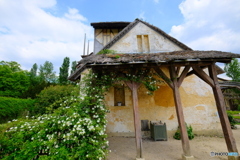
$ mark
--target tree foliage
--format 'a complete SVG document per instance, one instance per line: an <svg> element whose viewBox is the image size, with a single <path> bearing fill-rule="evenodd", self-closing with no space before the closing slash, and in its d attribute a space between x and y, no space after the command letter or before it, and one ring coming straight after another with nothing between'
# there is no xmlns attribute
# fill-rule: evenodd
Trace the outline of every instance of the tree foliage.
<svg viewBox="0 0 240 160"><path fill-rule="evenodd" d="M226 73L226 75L232 78L232 81L235 81L240 82L240 62L239 64L238 59L234 59L230 62L232 63L226 64L226 65L224 69Z"/></svg>
<svg viewBox="0 0 240 160"><path fill-rule="evenodd" d="M30 71L30 74L31 78L36 78L37 77L37 73L38 67L36 63L35 62Z"/></svg>
<svg viewBox="0 0 240 160"><path fill-rule="evenodd" d="M43 90L37 95L36 99L36 103L35 105L37 109L36 110L36 114L42 114L46 113L47 109L47 107L50 107L50 105L57 101L61 100L62 98L70 95L73 90L74 86L72 85L51 85Z"/></svg>
<svg viewBox="0 0 240 160"><path fill-rule="evenodd" d="M41 81L43 81L53 83L57 82L56 81L56 76L54 70L53 64L51 62L47 61L42 65L41 64L39 70L39 74Z"/></svg>
<svg viewBox="0 0 240 160"><path fill-rule="evenodd" d="M16 72L21 71L21 67L20 64L14 61L6 62L8 61L2 61L1 60L0 65L6 66L11 69L12 72Z"/></svg>
<svg viewBox="0 0 240 160"><path fill-rule="evenodd" d="M62 65L60 68L59 79L59 83L62 84L67 84L68 83L68 79L66 78L68 78L68 74L69 70L70 61L69 57L65 57Z"/></svg>
<svg viewBox="0 0 240 160"><path fill-rule="evenodd" d="M14 97L23 98L32 98L32 99L36 98L36 95L40 93L43 89L51 85L54 85L59 83L64 85L69 84L73 84L75 83L68 82L67 77L68 78L69 67L70 63L68 57L65 57L62 65L60 68L60 74L59 79L56 75L54 71L54 67L52 63L48 61L45 61L45 63L39 67L35 62L30 70L31 71L25 71L21 69L21 65L18 63L14 61L6 62L8 61L0 61L0 96ZM73 62L72 63L72 73L76 68L75 69L76 64L76 61L75 61Z"/></svg>
<svg viewBox="0 0 240 160"><path fill-rule="evenodd" d="M77 61L73 61L71 65L71 75L74 71L75 72L77 64Z"/></svg>
<svg viewBox="0 0 240 160"><path fill-rule="evenodd" d="M28 71L25 71L21 70L20 66L21 65L16 62L7 62L1 61L0 66L0 96L14 97L18 97L22 95L21 94L27 90L30 85L29 75L28 77L27 72Z"/></svg>

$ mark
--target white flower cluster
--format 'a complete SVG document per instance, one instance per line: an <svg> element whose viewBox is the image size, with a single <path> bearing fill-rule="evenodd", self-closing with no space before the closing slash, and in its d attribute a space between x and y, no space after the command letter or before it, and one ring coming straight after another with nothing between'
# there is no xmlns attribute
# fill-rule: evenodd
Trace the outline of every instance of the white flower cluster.
<svg viewBox="0 0 240 160"><path fill-rule="evenodd" d="M97 154L94 159L104 159L105 154L108 144L106 137L106 114L107 110L104 104L104 93L105 89L103 85L101 86L84 86L84 90L87 94L83 94L78 97L69 97L63 101L58 105L62 106L55 110L53 114L47 114L37 117L32 117L28 119L24 122L19 123L19 125L10 128L7 132L10 134L15 134L14 132L21 134L27 137L29 142L33 141L39 144L41 146L38 148L49 149L48 154L54 154L58 153L58 149L64 146L68 148L70 144L74 144L75 148L84 147L87 145L95 145L100 150L96 151ZM114 81L114 78L109 76L103 76L106 81ZM92 102L88 100L91 99L94 103L89 105L85 102ZM98 78L97 74L93 74L91 78ZM93 85L94 81L90 81L89 84ZM92 158L90 151L88 154ZM79 101L83 101L85 103L77 102ZM55 149L54 151L50 149Z"/></svg>

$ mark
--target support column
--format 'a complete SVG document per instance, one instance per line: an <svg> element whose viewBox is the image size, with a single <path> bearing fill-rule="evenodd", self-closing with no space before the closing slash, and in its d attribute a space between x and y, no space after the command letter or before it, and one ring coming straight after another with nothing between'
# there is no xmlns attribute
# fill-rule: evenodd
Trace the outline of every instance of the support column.
<svg viewBox="0 0 240 160"><path fill-rule="evenodd" d="M169 69L171 78L173 85L173 92L176 109L177 117L180 129L181 135L182 146L183 150L183 154L182 156L183 160L194 160L194 158L191 154L189 140L185 123L183 111L182 106L179 89L178 86L177 75L174 66L170 66Z"/></svg>
<svg viewBox="0 0 240 160"><path fill-rule="evenodd" d="M135 82L125 82L131 90L132 92L133 111L134 121L135 134L136 150L137 151L136 160L144 160L142 150L142 143L141 128L139 114L139 112L138 107L139 109L138 100L138 96L137 91L140 85L139 83Z"/></svg>
<svg viewBox="0 0 240 160"><path fill-rule="evenodd" d="M215 64L213 64L209 66L209 74L212 79L214 83L214 86L212 87L216 103L218 112L220 119L221 124L225 139L228 150L228 152L238 152L236 145L235 138L234 140L233 134L231 128L230 122L229 122L228 118L224 101L224 98L220 87L218 81L215 66ZM239 160L240 158L240 156L229 156L228 159L231 160Z"/></svg>

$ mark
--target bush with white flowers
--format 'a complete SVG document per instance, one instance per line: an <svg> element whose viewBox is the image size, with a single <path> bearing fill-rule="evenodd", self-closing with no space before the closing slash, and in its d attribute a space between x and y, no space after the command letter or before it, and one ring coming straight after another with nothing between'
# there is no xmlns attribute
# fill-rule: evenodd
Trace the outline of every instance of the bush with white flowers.
<svg viewBox="0 0 240 160"><path fill-rule="evenodd" d="M152 92L158 88L158 81L152 76L141 71L132 75L132 70L126 72L125 76L118 76L118 72L112 72L104 73L104 71L96 73L91 72L83 77L80 84L81 88L80 95L79 94L78 86L71 96L60 99L47 108L49 114L45 114L37 117L28 117L24 120L13 120L4 130L0 128L0 159L19 159L30 160L34 159L47 160L54 160L58 159L71 160L98 160L105 159L108 152L108 145L107 136L105 131L106 127L106 114L108 111L104 103L104 95L113 84L119 81L134 81L142 83Z"/></svg>
<svg viewBox="0 0 240 160"><path fill-rule="evenodd" d="M37 117L32 117L22 121L14 120L15 125L7 129L4 133L0 135L0 158L3 159L49 159L66 159L96 160L105 159L107 152L108 142L106 139L107 136L105 132L106 124L106 112L108 112L104 104L103 98L104 98L103 94L106 88L104 84L105 77L97 79L94 74L85 75L85 80L83 80L84 86L86 86L84 90L84 96L79 97L79 91L75 91L72 96L63 98L61 103L58 101L57 104L61 104L60 107L48 114Z"/></svg>

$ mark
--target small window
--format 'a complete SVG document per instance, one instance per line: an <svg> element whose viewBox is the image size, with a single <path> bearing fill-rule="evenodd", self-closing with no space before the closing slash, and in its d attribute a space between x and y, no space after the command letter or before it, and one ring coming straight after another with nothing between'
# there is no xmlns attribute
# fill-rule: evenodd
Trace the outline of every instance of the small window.
<svg viewBox="0 0 240 160"><path fill-rule="evenodd" d="M114 86L114 106L125 106L125 94L124 85L116 85L118 86Z"/></svg>
<svg viewBox="0 0 240 160"><path fill-rule="evenodd" d="M150 52L149 39L148 35L137 35L137 42L138 48L138 52L143 53L145 53Z"/></svg>

